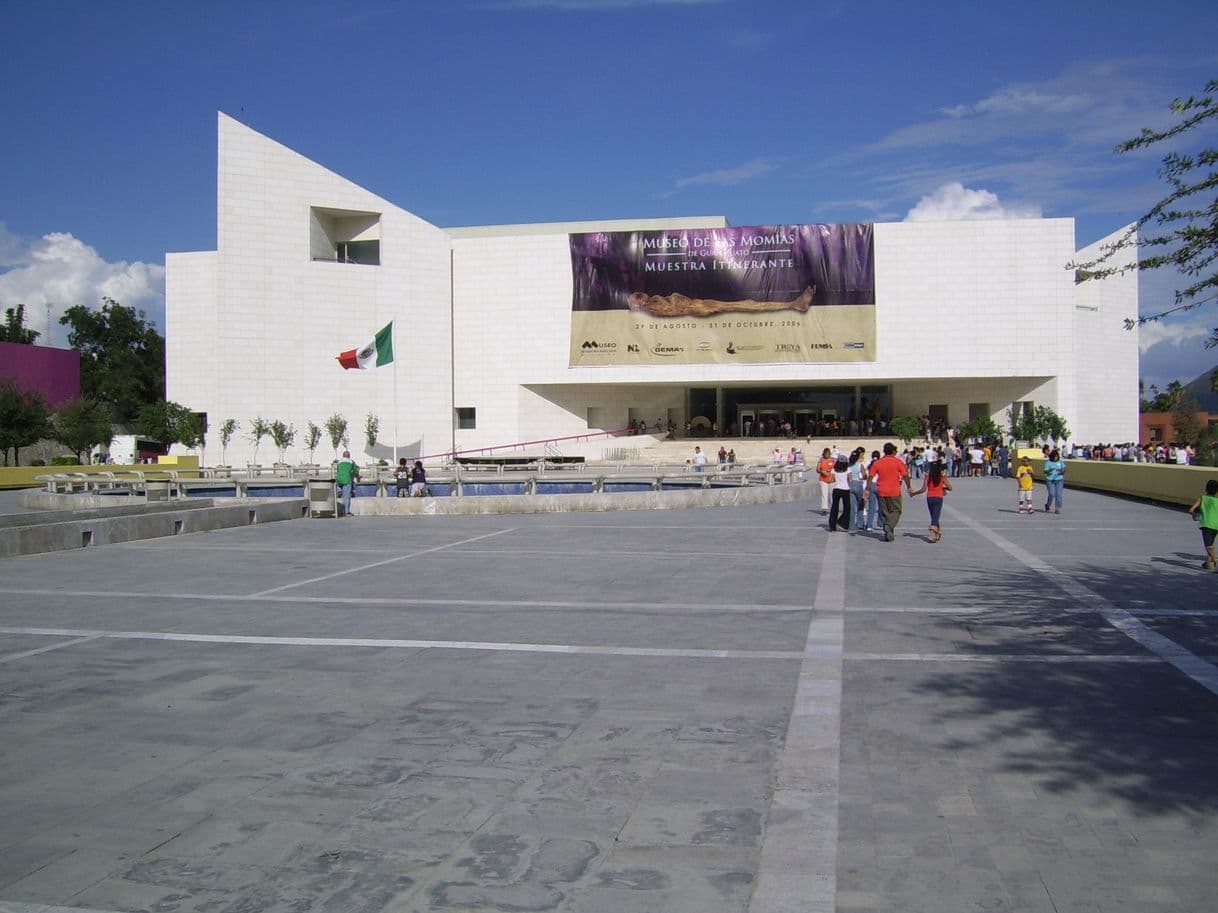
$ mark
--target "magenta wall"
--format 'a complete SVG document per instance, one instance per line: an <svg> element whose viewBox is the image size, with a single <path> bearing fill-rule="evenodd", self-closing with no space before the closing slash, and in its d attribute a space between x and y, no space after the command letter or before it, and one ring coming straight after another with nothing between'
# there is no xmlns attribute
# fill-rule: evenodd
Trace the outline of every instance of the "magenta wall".
<svg viewBox="0 0 1218 913"><path fill-rule="evenodd" d="M80 359L77 351L5 342L0 341L0 378L14 378L22 388L40 393L51 409L80 396Z"/></svg>

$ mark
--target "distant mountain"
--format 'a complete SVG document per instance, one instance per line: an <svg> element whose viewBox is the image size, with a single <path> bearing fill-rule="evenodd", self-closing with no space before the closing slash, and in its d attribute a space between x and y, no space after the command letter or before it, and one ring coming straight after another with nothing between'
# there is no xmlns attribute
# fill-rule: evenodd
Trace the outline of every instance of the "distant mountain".
<svg viewBox="0 0 1218 913"><path fill-rule="evenodd" d="M1214 385L1210 375L1218 369L1218 365L1215 368L1205 372L1184 386L1198 401L1200 411L1212 414L1218 413L1218 392L1213 389Z"/></svg>

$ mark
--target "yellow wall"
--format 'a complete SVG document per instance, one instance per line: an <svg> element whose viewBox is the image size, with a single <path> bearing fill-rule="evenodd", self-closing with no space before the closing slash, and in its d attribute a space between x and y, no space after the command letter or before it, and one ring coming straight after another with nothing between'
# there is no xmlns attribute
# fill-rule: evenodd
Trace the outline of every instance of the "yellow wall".
<svg viewBox="0 0 1218 913"><path fill-rule="evenodd" d="M101 472L131 470L146 472L156 472L161 469L178 471L183 478L198 477L196 455L167 458L176 461L168 463L160 462L155 466L145 464L129 465L80 465L25 467L0 467L0 489L41 488L43 483L35 481L36 476L57 473L97 473Z"/></svg>
<svg viewBox="0 0 1218 913"><path fill-rule="evenodd" d="M1115 462L1084 460L1066 460L1065 488L1078 487L1114 493L1138 498L1188 506L1203 493L1206 482L1212 478L1218 479L1218 467L1201 467L1164 464ZM1036 479L1043 480L1043 459L1031 459Z"/></svg>

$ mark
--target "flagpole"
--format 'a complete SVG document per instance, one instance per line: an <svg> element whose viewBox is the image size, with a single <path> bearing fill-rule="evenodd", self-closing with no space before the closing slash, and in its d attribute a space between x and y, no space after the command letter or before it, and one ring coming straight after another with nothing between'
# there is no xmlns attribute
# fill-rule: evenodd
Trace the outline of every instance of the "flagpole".
<svg viewBox="0 0 1218 913"><path fill-rule="evenodd" d="M395 472L398 465L398 444L399 440L398 427L398 377L397 373L398 353L396 338L396 322L395 318L391 332L394 352L393 372L394 434L393 468Z"/></svg>

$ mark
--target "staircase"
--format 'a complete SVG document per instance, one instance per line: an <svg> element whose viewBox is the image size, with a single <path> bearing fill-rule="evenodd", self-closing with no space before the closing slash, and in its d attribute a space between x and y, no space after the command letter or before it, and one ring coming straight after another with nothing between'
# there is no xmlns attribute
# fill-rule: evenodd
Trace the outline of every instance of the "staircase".
<svg viewBox="0 0 1218 913"><path fill-rule="evenodd" d="M825 446L847 454L858 446L864 447L869 454L873 451L882 451L883 444L890 440L903 450L904 444L896 438L814 438L810 441L806 438L680 438L676 440L658 440L650 434L617 438L610 442L604 442L604 449L637 450L637 457L620 462L643 464L680 464L692 458L695 446L701 447L707 455L710 464L716 464L719 447L735 451L737 463L767 464L773 461L772 451L776 447L780 449L784 462L792 446L802 453L806 465L812 465L820 457ZM617 462L589 453L588 462Z"/></svg>

